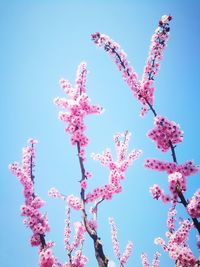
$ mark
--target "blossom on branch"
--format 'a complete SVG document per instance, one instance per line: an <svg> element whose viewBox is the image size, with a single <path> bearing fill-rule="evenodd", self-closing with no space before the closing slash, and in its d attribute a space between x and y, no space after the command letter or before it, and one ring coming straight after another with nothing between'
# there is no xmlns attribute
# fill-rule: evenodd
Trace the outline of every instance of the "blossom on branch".
<svg viewBox="0 0 200 267"><path fill-rule="evenodd" d="M168 162L159 160L159 159L150 158L145 160L145 165L143 165L147 168L158 171L165 171L169 174L176 172L176 171L181 173L184 176L188 176L196 174L199 170L200 168L197 164L196 166L193 161L186 161L186 162L182 164L178 164L175 162Z"/></svg>
<svg viewBox="0 0 200 267"><path fill-rule="evenodd" d="M100 114L103 110L100 106L90 104L90 100L87 94L86 89L87 68L86 63L82 63L78 66L75 85L74 89L71 85L68 80L62 79L60 81L60 85L64 91L68 95L68 99L58 97L53 100L55 104L60 107L69 110L66 112L59 112L59 119L64 122L67 123L66 132L70 134L71 138L71 145L75 145L79 143L81 150L81 155L83 159L85 156L85 152L84 147L87 146L89 139L86 137L85 132L86 126L84 120L87 115L92 114Z"/></svg>
<svg viewBox="0 0 200 267"><path fill-rule="evenodd" d="M155 128L151 130L148 132L148 137L150 138L157 143L157 148L161 150L163 152L167 152L171 146L172 146L183 141L183 131L180 130L180 126L173 121L169 121L166 117L161 116L157 116L154 119Z"/></svg>
<svg viewBox="0 0 200 267"><path fill-rule="evenodd" d="M157 251L154 255L154 257L152 261L151 267L159 267L159 258L161 254L158 252ZM145 267L149 267L150 265L148 260L147 255L146 253L142 253L141 256L142 266Z"/></svg>
<svg viewBox="0 0 200 267"><path fill-rule="evenodd" d="M33 234L31 238L31 246L38 246L45 247L46 244L44 239L45 233L49 231L50 229L48 221L47 216L42 214L39 210L44 204L44 201L40 197L35 194L34 187L34 180L33 169L35 165L34 161L35 159L35 149L34 145L38 142L33 139L29 139L28 146L24 147L22 153L22 165L16 162L8 166L10 170L19 180L23 187L23 192L25 200L25 204L21 206L21 215L28 218L24 220L24 224L32 230Z"/></svg>
<svg viewBox="0 0 200 267"><path fill-rule="evenodd" d="M166 44L169 38L169 34L170 30L169 23L172 18L170 15L164 15L159 22L158 28L156 30L153 36L152 35L150 50L146 63L144 70L143 76L141 81L139 81L136 73L133 69L128 60L125 52L121 48L119 44L114 41L108 36L104 34L97 32L91 35L91 38L98 47L102 47L111 57L116 65L119 71L121 71L123 78L126 82L130 88L136 98L141 102L142 106L141 115L143 116L147 112L149 107L153 110L154 88L153 82L154 78L157 74L160 67L160 62L162 58L165 47L166 49Z"/></svg>
<svg viewBox="0 0 200 267"><path fill-rule="evenodd" d="M131 254L133 248L133 244L130 240L128 243L123 254L121 255L120 251L119 242L117 238L117 230L115 222L113 218L109 218L109 222L111 226L111 235L113 247L114 253L115 255L118 259L121 267L125 266L126 263Z"/></svg>
<svg viewBox="0 0 200 267"><path fill-rule="evenodd" d="M107 200L111 199L113 194L122 192L121 180L125 179L125 172L130 165L137 159L138 159L142 152L141 150L133 150L127 155L128 146L131 134L128 132L123 133L118 133L114 135L114 139L116 150L117 158L115 162L109 149L107 149L101 154L92 154L92 158L95 160L100 161L101 164L109 169L110 173L109 178L109 183L103 186L101 186L88 193L86 197L86 202L91 202L99 198L107 199Z"/></svg>
<svg viewBox="0 0 200 267"><path fill-rule="evenodd" d="M188 213L189 213L192 218L200 218L200 189L198 189L193 196L189 201L188 205L187 206Z"/></svg>
<svg viewBox="0 0 200 267"><path fill-rule="evenodd" d="M192 229L193 225L189 220L181 220L179 228L175 231L171 232L169 228L169 230L166 234L166 235L168 239L167 245L163 239L159 237L154 240L155 244L160 245L164 250L164 251L168 252L169 256L171 259L176 261L177 262L177 266L186 267L192 267L197 266L199 265L194 265L199 262L199 259L195 257L192 251L187 243L189 236L190 230Z"/></svg>

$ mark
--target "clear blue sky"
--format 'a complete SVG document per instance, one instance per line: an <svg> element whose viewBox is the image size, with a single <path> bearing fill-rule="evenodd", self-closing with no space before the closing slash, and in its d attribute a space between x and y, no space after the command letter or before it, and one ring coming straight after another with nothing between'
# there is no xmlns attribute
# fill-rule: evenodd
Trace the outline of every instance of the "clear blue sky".
<svg viewBox="0 0 200 267"><path fill-rule="evenodd" d="M125 190L119 195L115 196L113 201L102 204L99 210L99 234L102 239L106 255L115 260L112 251L108 216L114 217L117 225L120 243L123 249L128 240L134 240L134 252L126 267L140 267L140 253L146 251L151 259L157 248L153 243L154 238L158 236L165 237L167 212L168 207L150 198L148 190L152 184L159 183L167 190L167 175L143 169L143 162L146 157L159 157L166 160L170 159L169 153L163 154L157 151L154 144L146 137L146 133L153 125L152 117L150 113L143 119L139 118L140 107L121 77L111 60L103 51L94 46L90 39L90 34L99 31L107 34L120 43L128 55L130 61L141 77L149 46L151 37L161 16L170 13L173 17L170 41L163 60L159 76L156 81L155 106L159 114L164 115L180 124L185 133L184 142L177 147L177 158L180 163L192 159L200 163L200 128L199 124L200 74L199 32L200 22L199 17L200 1L169 1L139 1L134 0L104 1L60 1L21 1L0 0L0 30L1 34L0 53L0 79L1 93L0 102L1 132L0 147L1 151L0 182L1 238L0 267L34 267L38 265L37 251L29 246L30 231L24 228L19 208L23 202L22 189L16 178L8 170L8 164L16 160L21 161L21 150L29 137L38 138L36 170L36 191L47 202L44 210L48 212L49 219L52 230L48 237L56 242L55 253L64 263L66 256L63 246L64 203L47 198L47 192L50 187L54 186L66 194L78 194L80 173L75 150L70 145L68 136L64 132L64 125L57 120L58 109L52 104L52 98L63 95L57 82L62 76L74 83L77 65L83 60L87 62L90 73L88 77L88 92L93 102L102 105L106 112L101 116L90 116L87 120L87 133L91 142L86 152L100 152L107 147L113 148L112 137L115 132L127 130L132 131L131 147L143 149L143 155L127 173L127 177L123 184ZM97 163L89 160L86 167L93 172L93 185L101 184L107 181L108 172ZM199 176L193 176L188 179L189 190L186 197L190 197L199 185ZM87 239L86 253L90 258L89 267L96 266L91 241ZM175 266L162 252L161 266ZM195 247L194 233L189 242ZM180 217L187 215L180 207ZM78 214L73 212L74 221L78 219Z"/></svg>

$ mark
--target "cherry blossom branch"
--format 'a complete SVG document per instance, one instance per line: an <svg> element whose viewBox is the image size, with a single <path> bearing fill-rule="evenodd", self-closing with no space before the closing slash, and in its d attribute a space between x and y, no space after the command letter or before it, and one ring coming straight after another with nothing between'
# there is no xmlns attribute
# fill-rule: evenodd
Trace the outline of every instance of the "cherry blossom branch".
<svg viewBox="0 0 200 267"><path fill-rule="evenodd" d="M106 52L111 56L115 63L117 67L123 74L123 78L126 82L130 88L136 98L141 102L143 106L141 115L144 115L147 111L146 107L149 107L155 118L158 116L153 104L153 94L154 88L152 87L154 79L154 77L158 72L163 52L166 46L166 43L169 37L170 28L169 23L173 17L170 16L163 16L159 22L158 28L156 30L152 38L152 42L144 71L143 76L141 81L138 80L137 75L134 71L130 64L124 51L121 49L119 44L114 41L108 36L103 34L97 33L91 35L93 42L99 47L103 47ZM173 162L177 163L177 159L175 151L175 147L171 139L168 140L168 145L171 151ZM186 209L188 204L183 194L182 189L181 191L177 185L176 190L181 202ZM200 234L200 224L196 218L194 218L190 215L197 230Z"/></svg>
<svg viewBox="0 0 200 267"><path fill-rule="evenodd" d="M96 105L91 105L90 100L86 92L86 84L87 72L86 63L81 63L77 69L76 84L75 88L72 87L68 80L62 79L60 82L61 86L65 92L71 99L60 98L56 98L54 102L59 106L63 108L67 108L69 112L62 112L58 115L60 119L68 124L66 131L71 135L71 141L72 145L76 145L77 149L79 163L81 174L80 184L81 188L80 195L80 199L72 195L68 196L67 200L69 205L78 210L82 211L83 220L86 231L93 240L94 244L95 254L99 266L103 267L107 267L108 260L103 251L103 247L101 243L96 230L91 227L90 222L87 217L87 213L85 207L86 202L85 195L85 190L87 187L87 179L89 176L88 171L87 173L84 166L85 154L85 148L89 141L84 132L86 128L84 121L85 116L90 114L101 113L102 109Z"/></svg>

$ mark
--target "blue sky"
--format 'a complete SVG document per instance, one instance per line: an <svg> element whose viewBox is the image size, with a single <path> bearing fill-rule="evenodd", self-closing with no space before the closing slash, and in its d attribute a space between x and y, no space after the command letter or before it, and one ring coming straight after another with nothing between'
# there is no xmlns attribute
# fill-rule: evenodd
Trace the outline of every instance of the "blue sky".
<svg viewBox="0 0 200 267"><path fill-rule="evenodd" d="M91 116L87 118L87 133L90 139L90 144L87 149L88 155L92 152L100 152L107 147L113 148L112 136L116 132L128 130L132 132L131 147L143 149L143 155L127 172L127 177L123 184L124 190L111 201L103 203L99 210L99 234L102 239L106 255L115 260L112 251L108 216L114 217L117 225L119 238L122 250L129 239L134 241L134 253L126 266L141 266L140 259L141 252L146 251L151 259L157 248L153 243L154 238L158 236L165 237L167 212L168 207L150 198L148 187L157 182L167 191L167 175L143 169L144 158L157 157L170 161L170 153L161 154L146 136L147 131L153 126L153 118L150 113L143 119L139 118L140 106L134 98L110 59L103 50L98 49L90 40L90 34L99 31L108 35L121 44L134 68L141 77L152 35L161 16L170 13L173 17L170 40L164 56L159 75L156 81L155 106L159 114L164 115L180 124L184 134L184 142L176 148L179 163L192 159L199 163L200 154L199 149L200 145L199 106L200 92L198 87L200 83L199 22L200 1L127 1L91 1L87 0L83 1L4 1L0 0L0 22L1 42L0 56L1 60L0 71L1 96L0 100L1 134L0 146L1 150L0 183L1 196L0 207L2 214L0 224L2 230L1 235L0 266L5 267L17 266L24 267L38 266L37 251L29 246L30 231L24 228L19 208L23 202L22 189L16 178L8 170L8 164L16 160L21 161L21 150L29 137L38 138L36 168L36 191L46 202L45 210L48 214L52 230L48 237L56 242L55 253L64 263L66 256L63 246L63 234L65 205L60 201L48 199L47 192L50 187L54 186L66 194L79 194L78 182L80 175L75 149L71 147L68 136L64 133L64 125L57 120L58 109L51 103L55 96L64 96L57 83L62 76L74 83L76 68L81 61L86 61L90 72L88 76L88 91L93 103L98 103L106 109L102 116ZM96 162L89 159L86 165L95 177L91 181L91 187L107 181L108 172ZM198 175L188 178L189 189L185 197L189 198L200 184ZM96 266L91 241L87 240L84 253L90 257L89 267ZM163 252L160 266L175 266ZM191 245L195 248L195 233L193 233L190 240ZM181 206L179 210L180 217L187 216ZM74 221L78 219L78 212L73 212Z"/></svg>

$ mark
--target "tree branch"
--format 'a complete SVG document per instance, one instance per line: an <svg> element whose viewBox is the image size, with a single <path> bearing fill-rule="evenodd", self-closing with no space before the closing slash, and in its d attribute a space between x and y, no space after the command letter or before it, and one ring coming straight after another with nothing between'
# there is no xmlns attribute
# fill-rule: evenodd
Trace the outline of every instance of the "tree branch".
<svg viewBox="0 0 200 267"><path fill-rule="evenodd" d="M178 185L177 188L177 192L179 197L181 201L181 202L186 209L187 211L187 206L188 204L181 190L179 189L178 191ZM171 149L171 153L173 160L173 162L178 163L175 151L175 147L172 143L170 139L169 141L170 149ZM126 68L120 56L115 49L112 49L109 44L107 44L107 48L108 50L111 49L113 53L115 53L116 56L121 64L121 65L125 70ZM148 105L154 116L155 118L157 115L157 113L153 106L154 105L151 105L147 99L143 97L147 105ZM191 217L194 224L196 228L200 235L200 222L196 219L198 218L193 218ZM128 76L130 76L130 73L127 71ZM154 64L155 60L151 63ZM106 48L105 49L106 51Z"/></svg>
<svg viewBox="0 0 200 267"><path fill-rule="evenodd" d="M95 253L95 256L97 260L99 267L107 267L108 265L108 259L105 255L103 250L103 246L98 235L96 230L91 228L88 221L87 216L87 214L85 208L85 191L82 187L81 190L80 194L83 206L82 212L83 216L84 225L87 232L93 241ZM81 173L82 178L81 178L80 182L86 179L87 179L87 176L85 174L85 168L84 166L82 157L80 155L80 151L81 149L80 144L81 143L77 142L77 147L79 162ZM103 200L102 198L102 200L98 202L99 205Z"/></svg>

